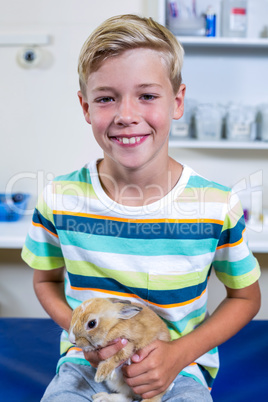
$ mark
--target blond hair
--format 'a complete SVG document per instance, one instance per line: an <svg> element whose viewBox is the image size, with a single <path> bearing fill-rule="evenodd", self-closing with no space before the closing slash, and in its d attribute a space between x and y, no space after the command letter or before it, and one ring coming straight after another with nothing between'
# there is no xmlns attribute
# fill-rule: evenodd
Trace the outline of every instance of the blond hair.
<svg viewBox="0 0 268 402"><path fill-rule="evenodd" d="M110 57L117 56L128 50L138 48L147 48L159 51L167 66L169 71L169 76L173 89L176 94L181 84L181 72L183 61L184 50L175 37L168 29L155 21L151 18L143 18L136 15L128 14L112 17L102 23L88 38L84 44L80 52L78 68L80 88L85 96L87 82L89 75L99 69L103 61Z"/></svg>

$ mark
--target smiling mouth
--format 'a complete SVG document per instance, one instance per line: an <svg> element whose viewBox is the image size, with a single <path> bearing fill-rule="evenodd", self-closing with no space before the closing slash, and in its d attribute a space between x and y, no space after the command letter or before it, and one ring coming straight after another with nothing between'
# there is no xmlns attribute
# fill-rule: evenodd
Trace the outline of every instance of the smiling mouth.
<svg viewBox="0 0 268 402"><path fill-rule="evenodd" d="M148 136L149 135L145 135L141 136L137 136L127 137L120 136L122 137L110 137L111 139L120 143L120 144L127 145L131 145L138 144Z"/></svg>

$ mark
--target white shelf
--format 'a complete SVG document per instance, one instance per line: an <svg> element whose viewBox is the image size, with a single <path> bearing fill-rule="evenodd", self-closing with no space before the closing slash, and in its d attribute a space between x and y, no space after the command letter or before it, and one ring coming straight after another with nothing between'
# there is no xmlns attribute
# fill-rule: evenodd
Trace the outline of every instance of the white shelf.
<svg viewBox="0 0 268 402"><path fill-rule="evenodd" d="M178 39L183 46L202 47L215 47L222 48L226 47L247 48L268 48L268 38L237 38L215 37L211 37L179 36Z"/></svg>
<svg viewBox="0 0 268 402"><path fill-rule="evenodd" d="M261 150L268 150L268 142L257 141L245 142L237 142L224 140L218 141L208 141L194 140L196 139L190 140L176 140L170 137L169 144L169 148L181 148L204 149L244 149L254 150L252 149Z"/></svg>
<svg viewBox="0 0 268 402"><path fill-rule="evenodd" d="M30 216L24 216L22 219L16 222L0 222L0 248L17 249L21 249L24 244L26 236L30 226L32 217ZM257 227L255 228L248 228L247 234L248 232L249 245L252 252L261 253L268 253L268 227Z"/></svg>
<svg viewBox="0 0 268 402"><path fill-rule="evenodd" d="M31 222L32 216L23 216L19 221L9 222L0 222L0 248L21 249L25 241L27 233L29 229Z"/></svg>

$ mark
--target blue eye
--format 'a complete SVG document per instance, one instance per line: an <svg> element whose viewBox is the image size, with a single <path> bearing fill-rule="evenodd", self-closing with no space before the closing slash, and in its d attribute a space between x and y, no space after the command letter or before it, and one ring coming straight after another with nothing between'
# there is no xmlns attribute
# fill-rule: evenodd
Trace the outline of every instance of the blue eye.
<svg viewBox="0 0 268 402"><path fill-rule="evenodd" d="M113 98L111 97L107 97L109 96L105 97L99 98L95 101L98 103L109 103L113 101Z"/></svg>
<svg viewBox="0 0 268 402"><path fill-rule="evenodd" d="M143 94L141 97L143 100L148 101L156 99L156 96L151 94Z"/></svg>

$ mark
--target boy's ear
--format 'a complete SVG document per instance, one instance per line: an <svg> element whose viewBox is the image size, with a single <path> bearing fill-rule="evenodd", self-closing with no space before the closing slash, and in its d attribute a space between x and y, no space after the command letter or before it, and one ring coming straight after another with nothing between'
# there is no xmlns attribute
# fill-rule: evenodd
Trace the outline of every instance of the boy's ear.
<svg viewBox="0 0 268 402"><path fill-rule="evenodd" d="M82 107L83 112L85 119L87 122L87 123L91 124L91 122L89 110L89 105L86 99L80 90L79 92L78 90L78 96L80 103Z"/></svg>
<svg viewBox="0 0 268 402"><path fill-rule="evenodd" d="M175 103L174 114L173 119L177 120L181 118L184 112L184 100L186 89L186 88L185 84L181 84L179 89L175 97Z"/></svg>

